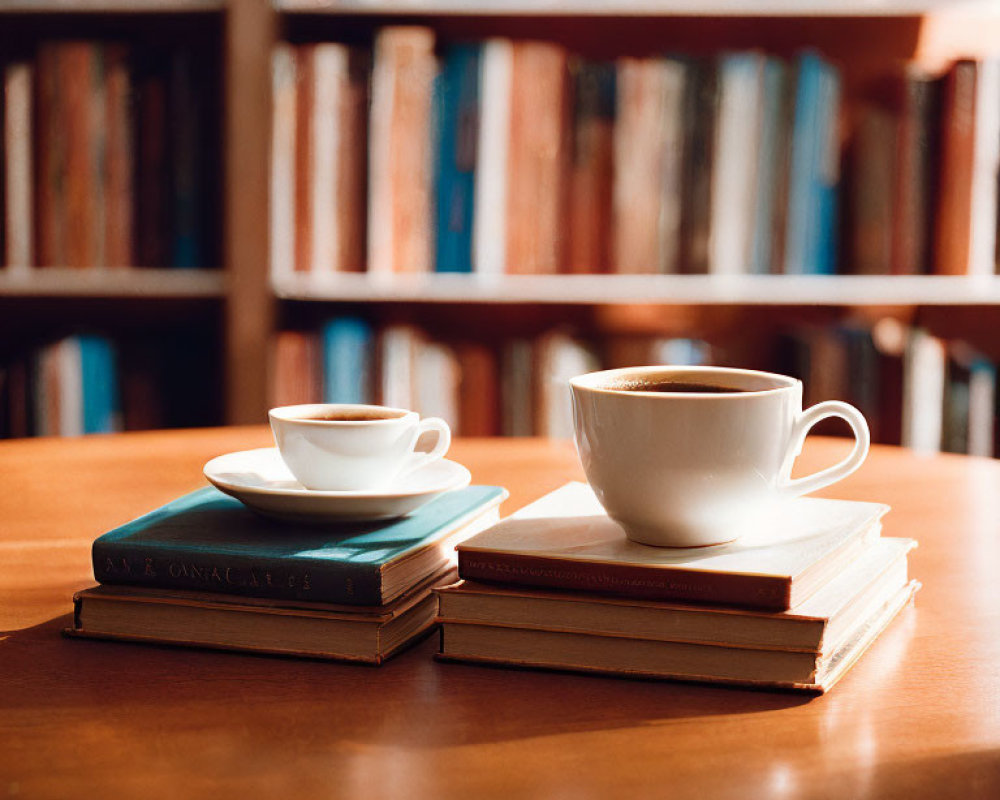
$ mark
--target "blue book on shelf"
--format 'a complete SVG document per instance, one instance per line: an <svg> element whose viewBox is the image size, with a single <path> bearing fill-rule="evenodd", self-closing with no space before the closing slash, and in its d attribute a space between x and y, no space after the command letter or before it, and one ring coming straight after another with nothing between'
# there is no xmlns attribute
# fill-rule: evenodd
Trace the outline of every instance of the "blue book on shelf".
<svg viewBox="0 0 1000 800"><path fill-rule="evenodd" d="M99 537L92 546L94 577L102 583L200 591L283 600L377 606L391 601L454 563L454 544L495 522L507 490L492 486L472 486L442 494L406 517L385 521L319 526L275 521L262 517L213 487L200 488Z"/></svg>
<svg viewBox="0 0 1000 800"><path fill-rule="evenodd" d="M83 433L107 433L117 429L117 419L119 410L118 395L118 379L114 348L111 341L103 337L88 335L82 335L78 337L80 353L83 414Z"/></svg>
<svg viewBox="0 0 1000 800"><path fill-rule="evenodd" d="M837 183L839 160L838 141L839 91L839 76L836 70L815 53L807 52L798 58L791 140L791 160L789 173L784 272L792 274L829 274L834 272L836 252L835 241Z"/></svg>
<svg viewBox="0 0 1000 800"><path fill-rule="evenodd" d="M436 190L436 272L472 272L472 230L474 214L474 194L476 151L479 122L480 67L482 48L480 44L459 44L450 48L446 54L439 78L437 101L438 136Z"/></svg>
<svg viewBox="0 0 1000 800"><path fill-rule="evenodd" d="M368 323L360 318L342 317L330 321L323 328L321 332L323 396L324 402L341 403L373 403L373 378L372 369L373 333Z"/></svg>

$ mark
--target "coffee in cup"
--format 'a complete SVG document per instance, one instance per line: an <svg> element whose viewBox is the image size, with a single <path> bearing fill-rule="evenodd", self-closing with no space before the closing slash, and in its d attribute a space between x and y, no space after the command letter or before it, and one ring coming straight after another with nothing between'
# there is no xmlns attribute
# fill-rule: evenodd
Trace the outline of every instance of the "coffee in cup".
<svg viewBox="0 0 1000 800"><path fill-rule="evenodd" d="M867 455L870 437L867 424L860 411L846 403L828 400L802 411L802 384L797 379L773 373L710 367L635 367L584 374L571 380L576 447L589 482L608 514L622 525L629 539L646 544L671 547L703 546L732 541L787 500L830 485L856 471ZM803 478L791 479L792 466L811 427L827 417L840 417L850 425L856 439L851 454L840 463Z"/></svg>
<svg viewBox="0 0 1000 800"><path fill-rule="evenodd" d="M399 477L444 456L451 443L450 427L440 418L421 419L417 413L409 410L362 404L305 404L275 408L269 412L269 420L280 455L296 479L307 489L326 491L362 491L383 489ZM429 452L416 452L415 447L422 434L434 431L438 437Z"/></svg>

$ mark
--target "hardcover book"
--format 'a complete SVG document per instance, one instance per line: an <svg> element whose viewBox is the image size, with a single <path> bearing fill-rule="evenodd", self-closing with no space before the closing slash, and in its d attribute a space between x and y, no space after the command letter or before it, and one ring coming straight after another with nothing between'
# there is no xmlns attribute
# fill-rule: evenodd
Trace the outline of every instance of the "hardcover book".
<svg viewBox="0 0 1000 800"><path fill-rule="evenodd" d="M635 677L661 678L757 687L824 692L830 689L860 657L909 601L919 586L915 581L904 585L883 605L875 609L852 630L838 647L828 654L695 644L583 633L444 622L441 629L441 659L549 669L569 670Z"/></svg>
<svg viewBox="0 0 1000 800"><path fill-rule="evenodd" d="M441 617L445 622L582 633L615 637L778 650L831 655L857 625L887 603L908 584L907 553L916 545L911 539L882 538L804 602L784 613L716 606L667 603L586 593L501 586L466 581L438 589Z"/></svg>
<svg viewBox="0 0 1000 800"><path fill-rule="evenodd" d="M655 600L673 600L723 604L783 611L803 602L877 538L887 506L876 503L798 497L782 506L779 512L733 543L705 548L657 548L628 541L622 528L607 516L589 486L576 482L567 484L459 545L459 575L466 580L578 590Z"/></svg>
<svg viewBox="0 0 1000 800"><path fill-rule="evenodd" d="M431 588L454 578L453 571L425 583L385 606L364 607L319 603L299 603L249 598L237 598L202 592L172 591L122 586L97 586L74 595L74 624L63 632L70 637L105 639L363 662L377 665L433 628L437 607Z"/></svg>
<svg viewBox="0 0 1000 800"><path fill-rule="evenodd" d="M316 526L274 521L252 513L238 501L209 486L185 495L96 539L92 552L95 579L102 583L174 589L202 590L231 595L356 605L384 605L451 563L453 544L495 522L506 491L499 487L473 486L443 494L407 516L387 521Z"/></svg>

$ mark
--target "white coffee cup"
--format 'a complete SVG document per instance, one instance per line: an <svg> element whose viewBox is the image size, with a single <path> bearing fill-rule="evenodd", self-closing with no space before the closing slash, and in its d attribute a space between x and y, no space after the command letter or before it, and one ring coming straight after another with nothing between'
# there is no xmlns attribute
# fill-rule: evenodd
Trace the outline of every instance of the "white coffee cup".
<svg viewBox="0 0 1000 800"><path fill-rule="evenodd" d="M274 408L269 411L269 419L276 444L282 458L296 479L307 489L326 491L359 491L384 489L396 479L446 455L451 439L450 429L445 421L438 418L421 419L417 413L409 410L370 405L348 404L305 404ZM418 452L414 449L422 434L432 431L437 432L437 440L430 452Z"/></svg>
<svg viewBox="0 0 1000 800"><path fill-rule="evenodd" d="M847 403L827 400L802 411L802 383L791 377L758 371L708 367L658 367L618 369L585 374L571 380L576 445L588 480L609 515L622 525L629 539L645 544L673 547L705 546L734 540L769 513L774 513L782 501L828 486L858 469L869 450L869 430L862 413ZM811 427L828 416L847 420L855 437L853 450L843 461L811 475L792 480L792 466Z"/></svg>

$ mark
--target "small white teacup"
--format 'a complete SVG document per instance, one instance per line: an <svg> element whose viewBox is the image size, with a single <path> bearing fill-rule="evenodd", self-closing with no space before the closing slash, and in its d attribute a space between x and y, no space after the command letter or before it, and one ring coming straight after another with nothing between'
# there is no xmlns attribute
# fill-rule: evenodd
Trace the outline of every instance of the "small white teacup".
<svg viewBox="0 0 1000 800"><path fill-rule="evenodd" d="M864 460L869 448L869 428L860 410L840 401L825 401L802 411L802 382L791 377L760 371L706 367L636 367L585 374L571 380L576 444L588 480L609 515L622 525L628 537L643 544L673 547L713 545L733 540L785 500L828 486L854 472ZM841 462L806 477L791 479L792 466L811 427L826 417L839 417L848 423L856 439L851 454Z"/></svg>
<svg viewBox="0 0 1000 800"><path fill-rule="evenodd" d="M421 420L415 411L372 405L350 404L304 404L270 409L269 418L275 441L282 458L296 479L307 489L323 491L358 491L383 489L401 476L444 456L450 446L451 436L448 424L438 417ZM428 431L437 432L437 440L430 452L419 452L414 449L421 436Z"/></svg>

